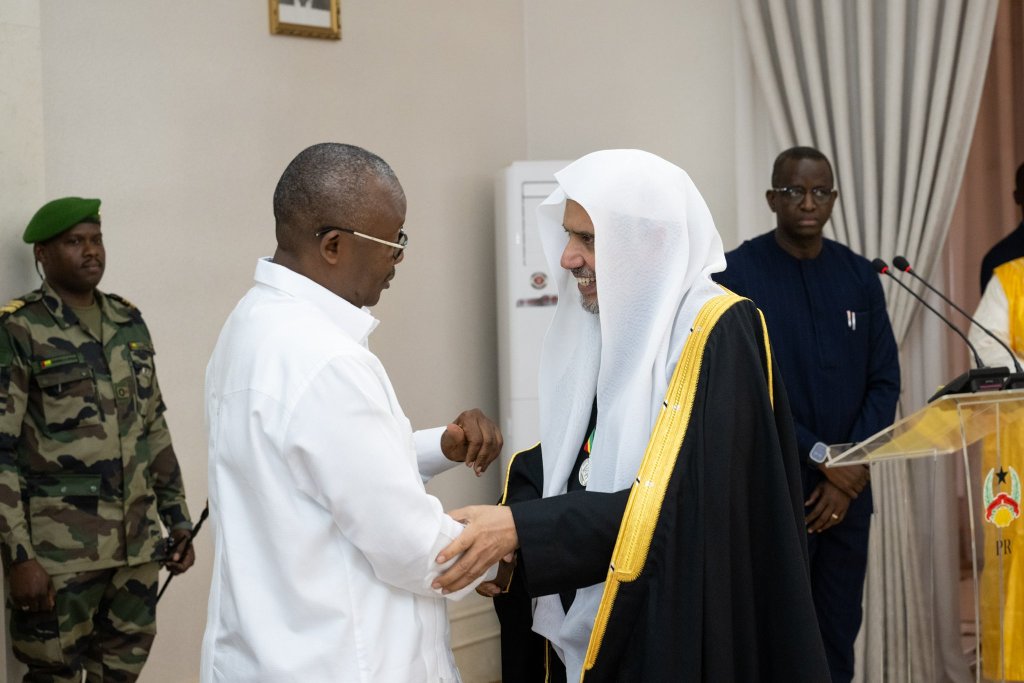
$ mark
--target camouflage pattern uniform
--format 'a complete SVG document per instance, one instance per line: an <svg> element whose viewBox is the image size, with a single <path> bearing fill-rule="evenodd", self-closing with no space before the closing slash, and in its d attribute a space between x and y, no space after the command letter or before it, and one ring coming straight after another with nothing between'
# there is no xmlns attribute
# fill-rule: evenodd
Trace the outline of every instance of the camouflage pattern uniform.
<svg viewBox="0 0 1024 683"><path fill-rule="evenodd" d="M56 609L49 613L11 611L11 633L16 656L34 671L49 667L51 672L27 680L53 681L80 680L80 668L85 667L89 681L132 681L143 666L155 633L155 597L160 557L163 551L161 523L168 529L191 529L180 471L163 414L165 409L155 374L153 344L138 309L121 298L95 291L102 311L102 344L45 282L40 288L0 310L0 548L5 566L35 558L50 575L57 593Z"/></svg>

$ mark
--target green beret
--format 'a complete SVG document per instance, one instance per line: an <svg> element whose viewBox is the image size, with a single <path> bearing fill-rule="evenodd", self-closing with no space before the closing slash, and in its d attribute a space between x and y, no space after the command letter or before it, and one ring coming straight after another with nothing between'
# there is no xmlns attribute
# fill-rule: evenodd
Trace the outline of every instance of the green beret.
<svg viewBox="0 0 1024 683"><path fill-rule="evenodd" d="M24 242L31 244L47 240L83 222L94 223L100 223L100 210L101 199L87 199L76 197L65 197L48 202L38 210L27 225L23 237Z"/></svg>

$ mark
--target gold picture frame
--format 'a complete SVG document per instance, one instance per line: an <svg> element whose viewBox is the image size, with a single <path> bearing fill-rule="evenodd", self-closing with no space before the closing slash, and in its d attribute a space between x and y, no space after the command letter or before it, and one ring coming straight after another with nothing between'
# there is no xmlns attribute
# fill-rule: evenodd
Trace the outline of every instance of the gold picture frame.
<svg viewBox="0 0 1024 683"><path fill-rule="evenodd" d="M340 24L340 0L269 0L270 32L274 34L341 40Z"/></svg>

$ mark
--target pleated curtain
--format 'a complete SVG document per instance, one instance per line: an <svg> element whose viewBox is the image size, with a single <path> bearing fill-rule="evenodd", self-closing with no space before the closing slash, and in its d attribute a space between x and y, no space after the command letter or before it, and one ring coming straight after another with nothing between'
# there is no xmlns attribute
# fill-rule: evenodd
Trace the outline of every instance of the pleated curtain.
<svg viewBox="0 0 1024 683"><path fill-rule="evenodd" d="M779 151L796 144L817 147L832 160L840 196L830 221L834 238L868 258L904 255L925 279L935 274L960 186L985 75L998 2L992 0L735 0L751 67ZM948 459L878 464L872 470L875 503L865 595L864 624L859 638L856 681L937 681L970 679L960 641L958 605L954 466ZM892 325L900 346L904 390L900 412L916 411L934 388L935 369L943 365L929 331L936 320L919 315L920 303L884 280Z"/></svg>

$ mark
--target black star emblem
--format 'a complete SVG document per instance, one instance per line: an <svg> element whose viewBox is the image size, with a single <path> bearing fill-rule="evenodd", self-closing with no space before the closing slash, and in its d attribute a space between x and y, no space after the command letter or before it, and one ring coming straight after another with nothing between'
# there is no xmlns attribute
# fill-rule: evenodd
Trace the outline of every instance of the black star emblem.
<svg viewBox="0 0 1024 683"><path fill-rule="evenodd" d="M1005 484L1008 473L1001 466L1000 470L996 474L999 484Z"/></svg>

